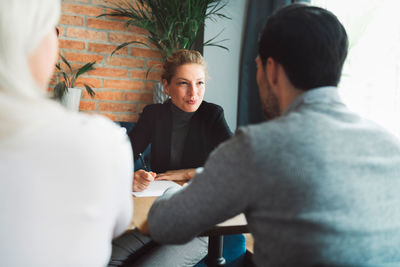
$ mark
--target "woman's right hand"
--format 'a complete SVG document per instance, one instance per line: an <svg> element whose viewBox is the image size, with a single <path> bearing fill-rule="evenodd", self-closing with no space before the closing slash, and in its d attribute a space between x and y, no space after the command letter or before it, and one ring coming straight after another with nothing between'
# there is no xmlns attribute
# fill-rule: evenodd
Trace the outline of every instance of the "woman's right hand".
<svg viewBox="0 0 400 267"><path fill-rule="evenodd" d="M135 192L139 192L144 190L147 189L151 182L155 180L154 179L156 175L156 173L152 172L148 172L144 170L139 170L135 172L134 173L132 190Z"/></svg>

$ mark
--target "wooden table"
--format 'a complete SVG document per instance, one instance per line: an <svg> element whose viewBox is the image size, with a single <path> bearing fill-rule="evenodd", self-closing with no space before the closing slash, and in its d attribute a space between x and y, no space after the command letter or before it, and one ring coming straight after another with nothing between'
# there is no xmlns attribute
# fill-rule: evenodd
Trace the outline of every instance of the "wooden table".
<svg viewBox="0 0 400 267"><path fill-rule="evenodd" d="M240 214L219 224L201 234L201 236L209 236L208 250L208 254L206 260L207 266L225 266L225 260L222 255L223 249L223 235L227 235L245 233L249 233L246 220L244 214ZM131 224L130 228L135 227L140 227L147 223L147 216L151 206L157 197L133 197L134 207L134 215Z"/></svg>

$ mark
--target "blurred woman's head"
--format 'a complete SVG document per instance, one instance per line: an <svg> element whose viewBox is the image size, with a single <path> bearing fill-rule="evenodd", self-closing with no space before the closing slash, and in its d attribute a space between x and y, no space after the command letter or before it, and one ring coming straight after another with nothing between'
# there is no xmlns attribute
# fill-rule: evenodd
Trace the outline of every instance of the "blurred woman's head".
<svg viewBox="0 0 400 267"><path fill-rule="evenodd" d="M6 140L25 133L28 137L31 132L48 124L51 119L57 115L60 107L45 97L47 85L54 69L58 51L58 45L55 31L55 27L58 22L61 10L61 4L59 0L13 0L9 1L1 0L0 5L0 143L1 149L14 149L20 145Z"/></svg>
<svg viewBox="0 0 400 267"><path fill-rule="evenodd" d="M206 64L203 58L199 52L191 50L180 50L168 57L163 65L162 76L162 80L164 87L165 93L169 95L173 104L180 109L186 112L195 112L203 101L205 89L206 71Z"/></svg>
<svg viewBox="0 0 400 267"><path fill-rule="evenodd" d="M13 0L11 1L0 1L0 92L12 95L18 95L24 97L36 97L42 95L52 74L57 57L58 45L55 31L55 27L58 22L60 14L60 0Z"/></svg>

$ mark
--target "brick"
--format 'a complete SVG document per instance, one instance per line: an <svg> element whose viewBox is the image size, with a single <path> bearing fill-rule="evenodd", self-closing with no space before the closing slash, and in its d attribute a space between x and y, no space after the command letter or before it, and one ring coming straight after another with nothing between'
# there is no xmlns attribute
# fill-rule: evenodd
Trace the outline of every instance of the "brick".
<svg viewBox="0 0 400 267"><path fill-rule="evenodd" d="M84 21L83 17L71 15L62 14L60 18L59 24L71 25L78 26L82 26L84 25Z"/></svg>
<svg viewBox="0 0 400 267"><path fill-rule="evenodd" d="M161 72L159 71L150 71L147 78L149 80L161 81Z"/></svg>
<svg viewBox="0 0 400 267"><path fill-rule="evenodd" d="M91 2L93 5L102 6L113 6L115 2L116 3L118 3L125 4L123 3L130 1L128 2L137 1L135 0L129 0L125 1L117 0L91 0Z"/></svg>
<svg viewBox="0 0 400 267"><path fill-rule="evenodd" d="M92 52L101 53L105 53L111 55L111 54L117 47L117 45L100 44L96 43L89 43L88 50L88 51ZM128 48L126 47L117 51L114 55L127 55L128 53Z"/></svg>
<svg viewBox="0 0 400 267"><path fill-rule="evenodd" d="M77 4L67 3L62 3L62 13L73 14L91 16L97 16L103 13L104 9L100 7Z"/></svg>
<svg viewBox="0 0 400 267"><path fill-rule="evenodd" d="M98 97L99 99L108 100L118 101L122 101L124 97L124 93L119 91L101 91L103 92L99 92L99 96Z"/></svg>
<svg viewBox="0 0 400 267"><path fill-rule="evenodd" d="M106 5L107 4L107 0L91 0L92 5L93 4L100 5Z"/></svg>
<svg viewBox="0 0 400 267"><path fill-rule="evenodd" d="M99 111L116 112L131 112L135 113L137 109L137 105L136 104L126 103L113 103L105 102L101 102L99 103L98 104L98 109Z"/></svg>
<svg viewBox="0 0 400 267"><path fill-rule="evenodd" d="M143 82L134 81L122 80L104 80L104 88L111 89L131 90L138 90L142 89L143 85Z"/></svg>
<svg viewBox="0 0 400 267"><path fill-rule="evenodd" d="M108 113L99 113L101 114L97 114L105 117L106 117L111 120L114 121L118 121L116 120L120 121L117 119L117 115Z"/></svg>
<svg viewBox="0 0 400 267"><path fill-rule="evenodd" d="M91 61L96 61L96 63L100 63L103 59L104 57L103 55L91 54L80 53L68 52L64 52L64 56L69 62L72 61L84 63L93 62Z"/></svg>
<svg viewBox="0 0 400 267"><path fill-rule="evenodd" d="M56 79L51 79L49 82L48 86L54 87L57 83Z"/></svg>
<svg viewBox="0 0 400 267"><path fill-rule="evenodd" d="M138 109L139 114L142 113L143 109L149 104L140 104L139 107L139 111Z"/></svg>
<svg viewBox="0 0 400 267"><path fill-rule="evenodd" d="M82 29L78 28L67 28L66 35L68 37L76 38L86 40L105 41L107 41L107 33L93 30Z"/></svg>
<svg viewBox="0 0 400 267"><path fill-rule="evenodd" d="M77 80L76 85L82 88L84 83L90 86L95 90L97 88L101 88L101 80L96 78L92 78L84 77L80 76Z"/></svg>
<svg viewBox="0 0 400 267"><path fill-rule="evenodd" d="M151 68L153 69L161 69L162 67L162 63L159 59L159 61L149 61L151 60L147 61L147 68L153 67Z"/></svg>
<svg viewBox="0 0 400 267"><path fill-rule="evenodd" d="M137 33L135 34L147 35L145 36L149 35L149 32L146 30L142 28L136 26L130 25L128 27L128 32Z"/></svg>
<svg viewBox="0 0 400 267"><path fill-rule="evenodd" d="M80 41L66 40L60 39L59 42L59 48L67 49L78 50L84 50L85 48L85 43Z"/></svg>
<svg viewBox="0 0 400 267"><path fill-rule="evenodd" d="M124 22L120 21L115 21L102 19L96 18L87 18L86 21L86 26L90 28L102 29L106 29L116 31L126 31L126 27Z"/></svg>
<svg viewBox="0 0 400 267"><path fill-rule="evenodd" d="M123 22L126 22L127 18L123 16L115 16L109 17L105 16L105 17L110 19L111 17L113 21L114 20ZM107 8L104 13L108 13L112 12L112 10Z"/></svg>
<svg viewBox="0 0 400 267"><path fill-rule="evenodd" d="M128 101L138 101L143 102L152 103L153 99L153 94L151 93L130 93L130 92L125 94L125 100Z"/></svg>
<svg viewBox="0 0 400 267"><path fill-rule="evenodd" d="M150 58L154 58L161 59L161 55L160 51L156 50L153 50L144 48L132 47L131 50L131 56L140 57Z"/></svg>
<svg viewBox="0 0 400 267"><path fill-rule="evenodd" d="M89 3L90 0L62 0L62 2L78 2L85 3Z"/></svg>
<svg viewBox="0 0 400 267"><path fill-rule="evenodd" d="M109 35L109 39L108 39L110 43L114 43L121 44L127 42L135 41L140 42L147 44L147 38L133 34L127 33L118 33L110 32ZM138 45L140 45L139 43Z"/></svg>
<svg viewBox="0 0 400 267"><path fill-rule="evenodd" d="M136 115L127 115L129 114L124 115L120 114L119 117L119 121L128 122L137 122L139 116L135 114Z"/></svg>
<svg viewBox="0 0 400 267"><path fill-rule="evenodd" d="M59 35L58 38L62 38L64 35L65 31L64 27L63 27L59 25L55 26L57 27L59 31Z"/></svg>
<svg viewBox="0 0 400 267"><path fill-rule="evenodd" d="M61 60L57 61L60 63L60 67L68 73L70 72L68 67L67 67L65 63L64 64ZM75 70L83 66L85 64L78 64L70 63L72 69ZM56 73L60 72L56 69L55 72Z"/></svg>
<svg viewBox="0 0 400 267"><path fill-rule="evenodd" d="M89 101L81 100L80 103L79 110L82 110L91 111L95 110L95 102L93 101Z"/></svg>
<svg viewBox="0 0 400 267"><path fill-rule="evenodd" d="M146 71L142 70L132 70L129 72L129 76L130 78L139 79L145 79L146 77L145 78L146 74Z"/></svg>
<svg viewBox="0 0 400 267"><path fill-rule="evenodd" d="M153 43L149 42L149 47L153 49L158 49L157 46L156 47Z"/></svg>
<svg viewBox="0 0 400 267"><path fill-rule="evenodd" d="M96 97L96 95L93 97L93 98L89 95L85 89L83 90L82 99L89 100L94 100ZM95 92L97 95L97 92L95 90L97 89L93 88L92 88Z"/></svg>
<svg viewBox="0 0 400 267"><path fill-rule="evenodd" d="M153 91L154 83L155 82L151 82L147 81L145 84L145 90L149 91Z"/></svg>
<svg viewBox="0 0 400 267"><path fill-rule="evenodd" d="M113 56L113 57L108 58L107 63L108 65L117 66L121 66L133 68L143 68L144 66L144 60L140 59L131 58L127 58L117 57Z"/></svg>
<svg viewBox="0 0 400 267"><path fill-rule="evenodd" d="M95 68L97 69L88 72L89 75L93 76L112 77L117 77L124 78L128 76L128 71L127 69L111 68Z"/></svg>
<svg viewBox="0 0 400 267"><path fill-rule="evenodd" d="M94 99L99 100L105 100L122 101L123 99L123 92L115 91L96 91L96 93L94 97ZM91 99L90 95L86 92L84 92L84 96L82 96L86 99Z"/></svg>

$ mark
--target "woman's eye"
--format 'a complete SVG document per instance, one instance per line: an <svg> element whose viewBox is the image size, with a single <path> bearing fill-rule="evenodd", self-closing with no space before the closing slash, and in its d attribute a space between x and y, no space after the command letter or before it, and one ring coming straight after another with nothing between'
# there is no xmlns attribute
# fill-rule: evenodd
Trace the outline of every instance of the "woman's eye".
<svg viewBox="0 0 400 267"><path fill-rule="evenodd" d="M179 82L178 85L187 85L189 83L185 82Z"/></svg>
<svg viewBox="0 0 400 267"><path fill-rule="evenodd" d="M202 81L199 81L198 83L199 85L203 85L206 84Z"/></svg>

